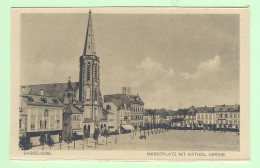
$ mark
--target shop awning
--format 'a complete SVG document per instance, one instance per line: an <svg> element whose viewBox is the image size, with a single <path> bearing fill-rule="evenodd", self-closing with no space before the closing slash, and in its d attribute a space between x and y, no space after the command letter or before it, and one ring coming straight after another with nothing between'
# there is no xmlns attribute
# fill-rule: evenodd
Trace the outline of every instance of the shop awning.
<svg viewBox="0 0 260 168"><path fill-rule="evenodd" d="M77 132L77 135L83 135L83 132Z"/></svg>
<svg viewBox="0 0 260 168"><path fill-rule="evenodd" d="M131 125L121 125L122 128L126 130L134 130L133 126Z"/></svg>

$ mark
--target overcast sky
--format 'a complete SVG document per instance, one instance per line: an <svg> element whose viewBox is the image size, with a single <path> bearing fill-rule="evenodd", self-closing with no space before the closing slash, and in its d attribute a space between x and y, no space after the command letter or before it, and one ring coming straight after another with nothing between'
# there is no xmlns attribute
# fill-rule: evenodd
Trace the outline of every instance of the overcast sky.
<svg viewBox="0 0 260 168"><path fill-rule="evenodd" d="M138 93L145 103L145 108L159 108L163 107L176 109L180 107L199 106L212 106L216 104L232 104L239 103L239 15L190 15L176 14L168 15L164 14L155 15L97 14L93 13L93 22L97 53L101 61L101 90L103 95L107 94L120 93L122 86L131 86L133 95ZM79 81L79 58L83 52L88 14L22 14L21 21L21 84L35 84L67 82L69 75L72 81Z"/></svg>

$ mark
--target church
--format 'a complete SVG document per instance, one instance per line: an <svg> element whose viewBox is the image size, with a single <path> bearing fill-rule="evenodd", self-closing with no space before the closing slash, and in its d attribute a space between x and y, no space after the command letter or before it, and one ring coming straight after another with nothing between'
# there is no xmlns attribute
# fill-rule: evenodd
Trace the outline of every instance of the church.
<svg viewBox="0 0 260 168"><path fill-rule="evenodd" d="M92 21L92 14L90 9L83 52L79 59L79 67L80 69L78 82L71 82L70 79L65 83L40 84L34 85L27 85L21 86L21 91L20 96L23 101L20 108L23 109L23 118L20 113L21 126L27 134L33 126L33 132L40 134L40 132L47 134L52 134L52 130L56 128L52 129L52 120L53 119L47 120L45 118L39 119L38 113L42 113L41 116L48 115L47 111L50 110L56 111L56 108L64 107L63 116L62 134L77 132L78 135L83 135L83 133L87 131L91 134L93 134L95 128L99 128L101 124L106 126L107 118L106 110L103 110L103 101L100 89L100 61L99 56L96 55L96 50L93 30ZM36 116L37 117L31 118L31 108L35 108ZM56 130L56 134L58 133L61 138L61 130ZM57 118L53 123L60 122ZM41 97L34 100L35 96ZM39 126L44 123L45 127ZM31 102L37 100L40 102ZM36 126L32 125L35 122ZM68 115L64 117L65 113Z"/></svg>

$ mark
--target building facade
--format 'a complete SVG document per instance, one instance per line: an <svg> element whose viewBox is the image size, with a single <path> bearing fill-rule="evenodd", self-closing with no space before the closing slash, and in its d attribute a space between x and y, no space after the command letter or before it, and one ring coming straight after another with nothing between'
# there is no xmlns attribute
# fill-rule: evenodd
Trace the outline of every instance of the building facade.
<svg viewBox="0 0 260 168"><path fill-rule="evenodd" d="M172 127L184 127L186 123L185 119L189 111L188 109L178 109L175 113L174 111L172 118L173 118L171 124Z"/></svg>
<svg viewBox="0 0 260 168"><path fill-rule="evenodd" d="M235 129L239 129L240 127L240 105L227 105L223 104L225 105L215 105L215 111L214 109L215 115L215 121L217 128L224 128Z"/></svg>
<svg viewBox="0 0 260 168"><path fill-rule="evenodd" d="M193 106L191 106L188 110L187 115L185 115L185 127L189 128L194 129L196 122L196 115L197 111L195 107Z"/></svg>
<svg viewBox="0 0 260 168"><path fill-rule="evenodd" d="M21 94L20 116L19 123L20 136L24 135L29 136L33 146L40 145L39 139L41 135L49 136L53 139L55 143L60 142L62 135L63 108L64 108L63 104L57 99L53 97L45 97L42 91L42 95L35 95Z"/></svg>
<svg viewBox="0 0 260 168"><path fill-rule="evenodd" d="M209 125L210 123L210 125L215 123L214 107L210 107L204 106L206 107L197 107L196 110L197 110L196 117L196 122L198 127L204 127L205 125Z"/></svg>
<svg viewBox="0 0 260 168"><path fill-rule="evenodd" d="M114 131L119 130L119 120L118 115L119 117L119 112L116 105L111 102L108 102L103 104L104 108L104 109L106 116L107 124L102 127L101 125L101 128L105 128L109 130L111 132L116 132ZM108 127L105 127L106 126Z"/></svg>
<svg viewBox="0 0 260 168"><path fill-rule="evenodd" d="M148 109L145 109L143 115L144 120L144 124L152 124L153 122L153 115L150 114Z"/></svg>
<svg viewBox="0 0 260 168"><path fill-rule="evenodd" d="M105 108L116 114L117 118L118 127L119 129L123 128L120 126L125 125L132 125L131 129L132 127L136 125L138 126L143 125L144 121L143 115L144 111L144 104L140 97L138 95L133 95L128 91L132 90L129 88L123 87L123 90L121 94L117 94L107 95L104 96L104 108Z"/></svg>
<svg viewBox="0 0 260 168"><path fill-rule="evenodd" d="M83 111L79 108L76 106L72 104L67 104L69 105L64 105L63 116L63 137L65 137L69 135L67 134L73 135L73 133L75 133L80 136L84 135L83 134L83 123L82 119L83 119L82 115Z"/></svg>

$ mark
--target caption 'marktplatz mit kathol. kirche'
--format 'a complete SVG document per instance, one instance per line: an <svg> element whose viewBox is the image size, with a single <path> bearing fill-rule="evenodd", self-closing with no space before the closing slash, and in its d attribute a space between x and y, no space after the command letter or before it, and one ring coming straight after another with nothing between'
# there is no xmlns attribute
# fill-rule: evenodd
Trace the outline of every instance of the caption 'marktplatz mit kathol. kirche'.
<svg viewBox="0 0 260 168"><path fill-rule="evenodd" d="M43 141L51 140L54 144L73 139L81 140L85 138L99 137L105 134L114 135L129 134L134 135L135 132L144 130L144 134L140 134L140 138L146 137L150 129L150 135L156 129L191 131L216 131L239 132L240 124L240 106L236 104L232 105L216 105L212 107L199 107L181 108L175 111L167 108L155 109L149 109L145 108L145 103L137 93L133 94L130 87L122 86L122 93L102 96L100 89L100 58L96 53L96 49L93 30L91 12L90 10L83 53L79 58L79 67L80 69L78 82L71 82L70 79L64 83L41 84L35 85L25 85L20 87L19 130L20 142L22 138L29 140L32 147L41 145ZM20 143L20 148L27 149L22 147Z"/></svg>

